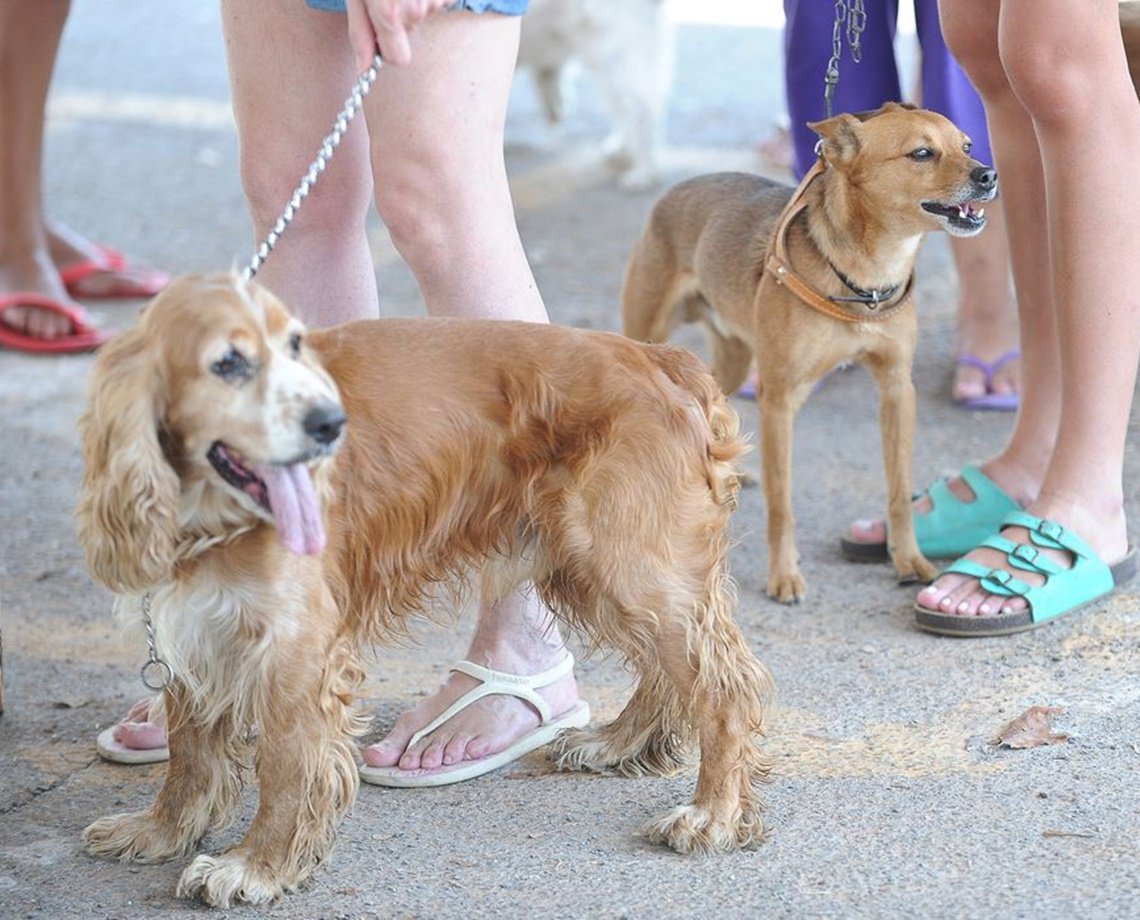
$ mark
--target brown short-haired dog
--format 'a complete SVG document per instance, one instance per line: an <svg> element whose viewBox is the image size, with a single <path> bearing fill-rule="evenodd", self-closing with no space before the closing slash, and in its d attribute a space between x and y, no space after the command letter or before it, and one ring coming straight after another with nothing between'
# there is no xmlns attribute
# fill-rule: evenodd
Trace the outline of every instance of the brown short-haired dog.
<svg viewBox="0 0 1140 920"><path fill-rule="evenodd" d="M982 231L985 213L972 204L995 197L997 173L970 156L970 140L943 115L892 103L865 115L843 114L811 126L820 136L820 160L797 189L759 177L735 172L702 176L673 186L655 205L627 266L622 295L624 334L642 341L664 342L681 322L701 322L709 332L713 373L726 393L738 390L754 357L758 366L762 469L768 517L769 568L768 594L783 602L798 602L807 590L796 552L791 494L792 431L795 416L817 380L842 362L859 361L871 367L881 391L880 421L888 487L888 521L892 556L900 581L929 580L936 571L917 549L911 513L911 463L916 401L910 376L918 326L912 298L914 264L923 235L935 229L966 237Z"/></svg>
<svg viewBox="0 0 1140 920"><path fill-rule="evenodd" d="M762 827L755 784L767 775L756 745L772 684L733 620L734 595L726 566L726 526L737 496L738 419L699 360L682 349L644 345L613 334L518 322L425 319L367 321L309 334L271 293L227 274L178 279L98 355L82 431L85 472L77 517L89 567L97 579L119 594L119 613L137 622L147 604L160 652L177 676L166 692L171 759L165 783L151 809L101 818L84 830L85 847L94 854L150 863L186 854L236 810L242 770L259 744L271 753L254 759L261 804L243 841L222 856L196 856L180 878L179 893L217 904L269 901L300 884L329 853L340 818L357 790L354 738L364 727L351 707L364 644L382 640L425 604L436 587L480 571L484 585L505 594L528 580L558 615L594 642L621 651L641 677L622 713L608 725L565 732L554 744L559 767L660 775L680 767L689 742L699 740L701 763L694 800L653 822L647 834L679 851L729 849L758 840Z"/></svg>

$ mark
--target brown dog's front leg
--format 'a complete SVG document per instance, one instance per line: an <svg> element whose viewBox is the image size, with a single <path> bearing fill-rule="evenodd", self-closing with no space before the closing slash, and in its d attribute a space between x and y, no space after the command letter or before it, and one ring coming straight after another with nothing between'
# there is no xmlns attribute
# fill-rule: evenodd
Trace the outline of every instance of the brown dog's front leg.
<svg viewBox="0 0 1140 920"><path fill-rule="evenodd" d="M806 582L799 568L795 537L795 522L792 504L792 450L795 412L798 407L796 396L763 379L759 399L762 472L767 512L767 534L770 558L767 594L782 603L797 603L806 595Z"/></svg>
<svg viewBox="0 0 1140 920"><path fill-rule="evenodd" d="M241 786L238 768L227 756L225 745L230 725L225 718L207 728L197 721L184 692L177 686L167 691L166 704L170 759L164 784L151 808L145 811L107 816L94 822L83 831L83 842L88 852L94 855L147 863L160 861L184 854L193 848L210 827L225 824L236 805Z"/></svg>
<svg viewBox="0 0 1140 920"><path fill-rule="evenodd" d="M270 692L274 701L261 712L256 770L259 786L259 808L246 836L236 847L219 856L199 855L182 873L177 890L178 897L198 897L215 906L228 907L235 902L265 904L298 887L327 856L334 842L337 825L357 792L358 780L353 741L354 720L344 694L333 692L321 665L334 656L318 649L304 660L314 666L282 675Z"/></svg>
<svg viewBox="0 0 1140 920"><path fill-rule="evenodd" d="M888 499L887 515L890 552L900 585L933 580L937 570L922 554L916 542L912 509L912 461L916 419L916 400L908 360L900 367L897 363L892 366L873 365L881 396L880 420L883 456L886 475Z"/></svg>

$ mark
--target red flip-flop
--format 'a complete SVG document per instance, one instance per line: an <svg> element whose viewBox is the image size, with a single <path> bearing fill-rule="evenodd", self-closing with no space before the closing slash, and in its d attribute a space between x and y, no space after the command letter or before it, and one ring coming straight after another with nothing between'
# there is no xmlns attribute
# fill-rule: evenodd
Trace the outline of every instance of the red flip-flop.
<svg viewBox="0 0 1140 920"><path fill-rule="evenodd" d="M141 299L155 296L168 285L171 279L170 275L157 269L145 268L132 264L124 254L109 246L97 245L98 256L71 264L60 269L59 274L69 294L75 298L86 300L129 299ZM133 273L138 276L138 281L122 281L111 285L105 290L88 291L82 286L85 280L102 273L118 274Z"/></svg>
<svg viewBox="0 0 1140 920"><path fill-rule="evenodd" d="M0 321L0 346L10 349L34 353L75 353L93 351L110 339L110 333L88 325L80 311L61 303L53 298L35 292L21 292L0 296L0 315L12 307L28 307L50 311L67 317L71 324L71 332L50 338L33 335L10 326Z"/></svg>

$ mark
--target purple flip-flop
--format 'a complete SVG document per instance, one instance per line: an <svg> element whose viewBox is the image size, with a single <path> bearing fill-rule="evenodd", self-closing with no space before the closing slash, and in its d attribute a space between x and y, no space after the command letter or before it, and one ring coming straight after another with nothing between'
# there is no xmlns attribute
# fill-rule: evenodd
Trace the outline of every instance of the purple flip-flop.
<svg viewBox="0 0 1140 920"><path fill-rule="evenodd" d="M1019 397L1017 393L993 393L993 384L995 376L1004 366L1020 357L1020 350L1014 349L1005 353L991 363L983 360L972 354L965 354L957 358L956 363L980 370L984 376L984 382L987 392L982 396L956 401L958 405L964 408L974 410L1016 411L1019 405Z"/></svg>

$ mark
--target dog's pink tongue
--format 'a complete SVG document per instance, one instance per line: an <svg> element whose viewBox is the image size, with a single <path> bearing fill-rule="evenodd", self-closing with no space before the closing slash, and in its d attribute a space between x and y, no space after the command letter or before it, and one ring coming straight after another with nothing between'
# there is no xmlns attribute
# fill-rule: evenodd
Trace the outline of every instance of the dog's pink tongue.
<svg viewBox="0 0 1140 920"><path fill-rule="evenodd" d="M262 467L257 472L267 486L270 505L281 541L290 550L299 554L316 554L325 547L326 537L310 473L302 463L285 466Z"/></svg>

